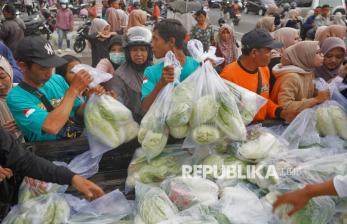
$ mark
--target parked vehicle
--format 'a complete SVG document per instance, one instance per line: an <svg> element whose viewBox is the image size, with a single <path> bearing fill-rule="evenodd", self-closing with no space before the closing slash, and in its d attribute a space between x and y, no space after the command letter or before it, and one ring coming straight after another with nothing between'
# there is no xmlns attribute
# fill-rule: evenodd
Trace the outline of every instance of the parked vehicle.
<svg viewBox="0 0 347 224"><path fill-rule="evenodd" d="M52 33L53 33L54 29L54 24L52 27L45 18L37 14L38 15L23 17L21 17L24 22L26 27L25 32L24 31L25 36L36 35L40 35L45 36L46 39L49 40Z"/></svg>
<svg viewBox="0 0 347 224"><path fill-rule="evenodd" d="M294 3L296 4L296 8L300 9L301 13L301 14L304 18L309 10L314 10L317 6L328 5L329 5L331 10L331 14L334 15L338 12L340 12L344 15L346 15L346 11L345 2L344 0L294 0L296 1L290 0L276 0L276 4L280 7L287 3L291 4Z"/></svg>
<svg viewBox="0 0 347 224"><path fill-rule="evenodd" d="M265 15L266 11L270 5L276 5L274 0L247 0L247 2L245 4L244 11L246 14L250 12L253 12L261 16Z"/></svg>
<svg viewBox="0 0 347 224"><path fill-rule="evenodd" d="M87 38L91 23L91 21L88 21L86 22L78 28L77 32L77 36L74 42L73 47L73 48L76 53L80 53L85 49L86 45L86 38Z"/></svg>

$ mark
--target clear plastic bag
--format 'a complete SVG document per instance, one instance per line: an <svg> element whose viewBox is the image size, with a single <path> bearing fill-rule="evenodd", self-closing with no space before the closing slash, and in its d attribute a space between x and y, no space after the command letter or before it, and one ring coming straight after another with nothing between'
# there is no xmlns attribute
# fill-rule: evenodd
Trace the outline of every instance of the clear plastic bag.
<svg viewBox="0 0 347 224"><path fill-rule="evenodd" d="M208 54L204 54L202 43L197 40L192 40L188 42L188 48L191 54L197 61L203 63L200 67L179 85L193 86L193 91L192 95L193 103L193 110L189 125L189 133L184 143L184 147L190 148L200 145L210 145L216 143L224 138L228 138L236 141L245 140L246 138L246 129L240 114L233 95L227 86L214 69L210 61L205 59L214 59L216 61L220 60L211 54L216 50L212 48Z"/></svg>
<svg viewBox="0 0 347 224"><path fill-rule="evenodd" d="M224 188L220 200L215 207L216 210L223 214L227 216L231 223L244 224L256 223L259 224L268 224L272 217L271 209L268 209L263 203L257 196L257 195L242 185L238 184L237 186Z"/></svg>
<svg viewBox="0 0 347 224"><path fill-rule="evenodd" d="M135 187L137 207L137 212L140 217L144 223L149 224L155 224L168 219L172 217L179 212L178 211L177 207L173 204L165 193L162 189L157 187L153 187L140 183L136 183L136 189Z"/></svg>
<svg viewBox="0 0 347 224"><path fill-rule="evenodd" d="M17 205L13 207L2 223L6 224L21 223L25 223L36 224L47 223L58 224L67 222L70 215L70 208L68 204L65 199L58 194L47 194L28 201L22 204Z"/></svg>
<svg viewBox="0 0 347 224"><path fill-rule="evenodd" d="M330 81L330 83L327 83L324 79L320 78L318 78L314 80L316 88L319 91L329 90L331 96L331 100L338 102L344 109L345 110L347 110L347 99L339 92L347 88L347 85L343 83L343 81L342 77L338 76L337 77Z"/></svg>
<svg viewBox="0 0 347 224"><path fill-rule="evenodd" d="M161 185L161 187L166 193L170 199L177 207L181 211L198 204L210 205L215 203L218 201L219 189L217 185L213 182L209 180L197 177L191 177L193 178L185 177L176 177L174 178L169 178L164 181Z"/></svg>
<svg viewBox="0 0 347 224"><path fill-rule="evenodd" d="M233 83L227 80L224 80L224 81L234 96L241 116L245 125L247 125L251 123L259 110L267 103L267 99L255 93Z"/></svg>
<svg viewBox="0 0 347 224"><path fill-rule="evenodd" d="M138 125L133 119L131 111L118 101L112 97L107 95L98 96L94 94L89 100L85 109L84 118L85 123L88 134L88 138L91 151L93 157L96 157L112 149L116 148L120 145L131 140L137 136L138 130Z"/></svg>
<svg viewBox="0 0 347 224"><path fill-rule="evenodd" d="M228 218L224 215L216 211L215 211L207 206L205 205L199 204L197 205L192 207L179 213L172 218L168 220L160 222L159 224L180 224L193 223L202 224L206 223L207 224L231 224L231 223Z"/></svg>
<svg viewBox="0 0 347 224"><path fill-rule="evenodd" d="M284 139L286 139L289 144L289 148L292 149L296 149L300 147L310 146L321 143L320 142L320 137L316 129L316 121L315 110L313 109L306 109L299 114L290 124L281 135Z"/></svg>
<svg viewBox="0 0 347 224"><path fill-rule="evenodd" d="M132 208L131 206L123 194L119 190L115 190L91 202L84 206L80 207L76 214L73 214L67 223L70 224L84 223L89 224L99 223L102 224L110 224L117 223L122 220L127 218L133 214ZM73 207L78 207L77 205Z"/></svg>
<svg viewBox="0 0 347 224"><path fill-rule="evenodd" d="M28 183L27 179L24 179L20 186L18 196L18 203L23 203L44 194L53 193L63 193L67 190L68 186L66 185L61 185L53 183L47 183L42 181L36 180L31 181L36 185ZM63 162L59 162L55 161L54 163L59 166L63 166L68 168L73 172L82 176L88 178L92 176L98 172L99 168L99 163L102 157L100 156L93 158L92 157L90 150L77 156L67 164Z"/></svg>
<svg viewBox="0 0 347 224"><path fill-rule="evenodd" d="M167 84L160 92L141 122L139 132L138 139L142 146L142 148L145 152L147 159L150 160L154 158L160 154L164 148L166 146L169 134L169 129L166 123L171 105L172 99L172 93L176 85L179 81L180 74L182 69L178 61L173 53L170 51L165 55L164 66L172 65L174 68L174 82Z"/></svg>
<svg viewBox="0 0 347 224"><path fill-rule="evenodd" d="M73 67L71 71L74 73L78 73L80 70L84 70L86 71L92 76L93 80L89 85L90 88L94 88L101 83L109 81L113 76L112 74L106 73L102 71L85 64L78 64Z"/></svg>
<svg viewBox="0 0 347 224"><path fill-rule="evenodd" d="M168 177L172 176L176 176L180 175L182 170L181 166L191 164L191 157L189 153L181 148L181 145L168 145L163 151L160 155L150 161L146 160L146 154L143 149L137 149L134 155L132 160L129 165L128 170L128 174L126 182L126 191L128 191L135 187L136 182L139 182L147 184L153 184L157 183L159 185L162 181Z"/></svg>

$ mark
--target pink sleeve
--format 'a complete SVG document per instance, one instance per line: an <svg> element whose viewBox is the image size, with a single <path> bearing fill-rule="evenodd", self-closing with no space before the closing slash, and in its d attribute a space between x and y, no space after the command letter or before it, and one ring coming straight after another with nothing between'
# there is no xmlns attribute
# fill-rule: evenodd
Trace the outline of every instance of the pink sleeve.
<svg viewBox="0 0 347 224"><path fill-rule="evenodd" d="M104 58L105 59L101 59L99 63L97 64L96 68L99 70L103 71L107 73L109 73L113 75L114 71L112 64L110 63L108 59Z"/></svg>

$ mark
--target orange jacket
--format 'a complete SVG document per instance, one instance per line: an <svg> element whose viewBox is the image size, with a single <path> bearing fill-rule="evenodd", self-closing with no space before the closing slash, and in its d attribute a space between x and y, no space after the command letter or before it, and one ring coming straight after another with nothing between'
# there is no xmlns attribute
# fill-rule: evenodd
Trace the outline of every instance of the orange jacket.
<svg viewBox="0 0 347 224"><path fill-rule="evenodd" d="M153 10L152 16L158 18L160 17L160 9L158 5L156 3Z"/></svg>
<svg viewBox="0 0 347 224"><path fill-rule="evenodd" d="M221 77L236 84L249 90L256 93L258 88L258 73L252 74L242 69L239 65L237 61L226 66L222 72ZM253 122L261 122L268 118L277 118L275 113L278 106L277 104L270 100L269 84L270 74L268 67L260 67L259 70L261 74L262 79L261 90L261 96L262 96L269 101L262 107L254 118Z"/></svg>

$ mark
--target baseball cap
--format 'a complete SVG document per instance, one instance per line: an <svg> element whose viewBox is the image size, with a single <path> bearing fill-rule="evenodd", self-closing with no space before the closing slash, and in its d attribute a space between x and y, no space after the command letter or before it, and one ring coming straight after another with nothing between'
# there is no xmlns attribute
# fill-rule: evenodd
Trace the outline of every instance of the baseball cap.
<svg viewBox="0 0 347 224"><path fill-rule="evenodd" d="M284 45L282 43L278 41L273 39L273 38L268 31L262 28L257 28L243 35L242 39L241 40L242 46L243 48L252 49L257 48L255 49L262 48L269 48L273 49L280 48Z"/></svg>
<svg viewBox="0 0 347 224"><path fill-rule="evenodd" d="M18 60L21 60L33 62L33 63L38 64L44 67L58 67L68 62L64 59L56 55L51 44L43 38L39 36L27 36L18 43L17 47L16 56Z"/></svg>

